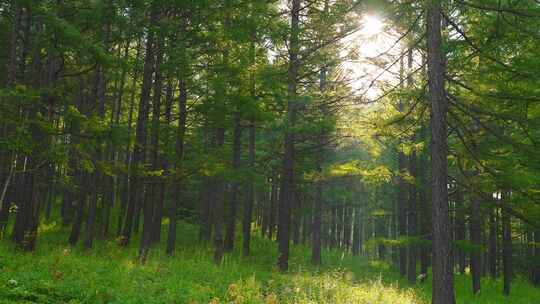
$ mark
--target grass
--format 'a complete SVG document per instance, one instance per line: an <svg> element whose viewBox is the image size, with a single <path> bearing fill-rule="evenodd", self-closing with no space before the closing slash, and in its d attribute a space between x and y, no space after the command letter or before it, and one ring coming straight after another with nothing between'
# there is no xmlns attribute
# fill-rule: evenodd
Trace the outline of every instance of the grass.
<svg viewBox="0 0 540 304"><path fill-rule="evenodd" d="M284 275L276 271L275 264L277 254L274 242L255 237L252 244L252 255L244 259L237 250L224 258L222 265L215 265L212 261L212 247L203 245L196 245L197 227L186 223L179 225L178 251L174 257L166 257L162 243L152 249L148 262L144 266L137 263L137 239L133 239L132 246L126 249L119 248L115 242L106 240L97 241L94 249L85 253L82 249L66 247L67 232L53 223L41 227L37 250L33 253L20 253L6 240L0 242L0 303L214 303L347 303L370 304L416 304L427 303L430 296L430 284L426 282L412 288L407 286L386 263L369 261L365 258L344 255L338 251L324 251L324 266L317 268L309 266L310 250L304 246L293 246L291 250L290 271ZM539 304L540 291L519 280L513 286L511 298L505 299L501 294L501 284L497 281L484 281L481 295L474 298L470 295L470 278L466 275L455 278L459 303L497 304L502 303Z"/></svg>

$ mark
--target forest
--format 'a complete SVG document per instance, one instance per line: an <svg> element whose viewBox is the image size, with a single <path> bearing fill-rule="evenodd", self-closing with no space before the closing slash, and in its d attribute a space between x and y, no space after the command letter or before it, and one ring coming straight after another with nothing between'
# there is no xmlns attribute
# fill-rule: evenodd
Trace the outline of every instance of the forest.
<svg viewBox="0 0 540 304"><path fill-rule="evenodd" d="M200 303L463 304L540 304L540 0L0 0L0 303Z"/></svg>

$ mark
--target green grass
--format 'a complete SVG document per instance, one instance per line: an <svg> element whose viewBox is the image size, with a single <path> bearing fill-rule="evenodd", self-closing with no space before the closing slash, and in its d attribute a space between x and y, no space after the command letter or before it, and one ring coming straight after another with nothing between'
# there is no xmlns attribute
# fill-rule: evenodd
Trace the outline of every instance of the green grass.
<svg viewBox="0 0 540 304"><path fill-rule="evenodd" d="M222 265L215 265L212 261L212 250L210 246L196 245L197 227L184 223L179 226L178 251L174 257L166 257L162 243L152 249L148 262L144 266L137 263L137 238L128 249L119 248L114 241L97 241L94 249L86 252L78 248L72 249L65 245L68 233L54 224L44 225L41 229L37 249L34 253L21 253L7 240L0 241L0 303L307 303L412 304L428 303L430 288L428 282L411 289L397 277L388 264L380 262L369 262L366 258L352 257L336 251L324 251L325 265L317 269L309 265L310 248L302 246L293 246L291 250L290 271L286 274L277 273L275 263L277 254L274 242L255 237L252 244L252 256L244 259L237 250L224 258ZM518 282L513 285L512 296L506 300L501 294L500 282L484 281L481 295L475 298L470 295L470 277L460 275L456 281L459 303L540 303L540 292L524 282Z"/></svg>

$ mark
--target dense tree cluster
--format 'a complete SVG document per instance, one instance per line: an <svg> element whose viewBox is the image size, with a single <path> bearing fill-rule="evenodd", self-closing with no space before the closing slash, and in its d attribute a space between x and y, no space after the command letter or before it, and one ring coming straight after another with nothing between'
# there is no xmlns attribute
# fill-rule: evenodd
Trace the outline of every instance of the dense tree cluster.
<svg viewBox="0 0 540 304"><path fill-rule="evenodd" d="M312 244L312 264L322 264L321 248L332 248L393 262L399 272L413 284L433 271L433 303L454 303L453 272L471 270L474 294L480 290L480 276L504 277L504 294L510 293L510 281L517 274L528 276L535 285L540 284L540 156L540 79L537 72L540 65L540 7L536 1L407 1L301 0L279 1L253 0L148 1L136 0L28 0L0 2L0 96L0 236L11 239L22 251L32 251L38 246L40 223L58 218L69 233L68 244L91 250L96 239L116 239L120 247L138 240L141 263L164 238L168 255L174 255L178 220L193 222L200 226L199 241L213 244L216 264L237 245L249 256L251 236L255 231L277 242L279 270L287 271L290 242ZM391 77L357 80L344 63L355 60L363 44L351 47L366 13L376 10L386 17L387 28L394 40L390 49L364 61ZM360 91L350 84L356 80L364 84ZM366 93L377 86L378 98Z"/></svg>

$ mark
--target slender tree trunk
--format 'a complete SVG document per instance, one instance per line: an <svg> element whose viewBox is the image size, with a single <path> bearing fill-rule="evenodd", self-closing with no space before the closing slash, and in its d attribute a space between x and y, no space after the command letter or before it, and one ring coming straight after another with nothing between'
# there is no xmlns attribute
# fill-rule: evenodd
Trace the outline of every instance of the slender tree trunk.
<svg viewBox="0 0 540 304"><path fill-rule="evenodd" d="M465 219L466 215L465 208L465 203L462 190L458 184L456 192L456 226L455 228L456 240L461 241L466 241L466 224ZM466 263L466 255L464 249L457 249L457 257L460 274L464 274L467 266Z"/></svg>
<svg viewBox="0 0 540 304"><path fill-rule="evenodd" d="M163 86L163 80L161 66L163 62L164 52L164 39L160 34L157 38L157 44L155 49L156 55L154 89L153 99L151 146L151 151L150 160L153 171L163 170L162 166L163 162L159 154L160 132L161 101ZM163 214L164 184L163 176L156 176L152 181L148 187L147 196L145 201L149 201L153 205L150 214L144 214L145 218L147 216L151 217L152 224L148 232L151 244L159 241L161 237L161 226ZM143 236L145 232L143 229Z"/></svg>
<svg viewBox="0 0 540 304"><path fill-rule="evenodd" d="M71 246L75 246L79 240L80 234L81 229L84 216L84 212L87 198L87 192L82 186L86 183L87 179L87 173L80 171L77 175L78 184L80 187L77 199L77 207L73 223L68 242Z"/></svg>
<svg viewBox="0 0 540 304"><path fill-rule="evenodd" d="M271 185L270 201L269 212L269 221L268 236L267 236L269 240L272 240L274 234L275 226L276 204L277 206L276 202L278 198L278 184L277 175L274 170L273 172L272 170Z"/></svg>
<svg viewBox="0 0 540 304"><path fill-rule="evenodd" d="M474 247L471 253L471 258L472 288L473 294L477 294L480 290L481 270L481 253L480 248L482 244L481 241L481 219L479 203L474 197L471 203L471 213L470 217L471 221L470 226L471 243L472 243Z"/></svg>
<svg viewBox="0 0 540 304"><path fill-rule="evenodd" d="M417 160L415 151L412 151L409 161L409 171L411 175L414 179L414 183L410 185L409 189L409 193L408 232L409 237L416 238L417 236L417 210L416 206L417 192L417 178L418 178L416 166L416 162ZM418 252L416 243L408 247L408 265L407 267L408 275L407 275L409 283L413 284L416 282L417 274L416 276L417 253Z"/></svg>
<svg viewBox="0 0 540 304"><path fill-rule="evenodd" d="M429 96L431 100L431 127L432 131L431 154L432 171L433 237L433 263L432 304L454 304L455 300L450 240L447 177L447 127L446 123L447 103L444 85L444 64L442 48L441 21L441 0L433 0L428 2L427 13L427 41L428 75Z"/></svg>
<svg viewBox="0 0 540 304"><path fill-rule="evenodd" d="M212 224L213 224L211 216L211 199L212 201L210 190L211 192L211 178L207 176L203 176L201 181L200 198L200 220L199 241L210 241L212 232ZM209 151L209 136L208 132L207 127L204 127L204 150L207 154Z"/></svg>
<svg viewBox="0 0 540 304"><path fill-rule="evenodd" d="M215 248L214 255L214 262L217 264L221 263L224 252L224 237L223 232L224 210L224 181L222 176L214 176L212 179L211 201L213 205L212 207L214 227L214 244ZM218 149L222 148L224 144L225 132L224 127L219 127L216 129L215 142L215 148Z"/></svg>
<svg viewBox="0 0 540 304"><path fill-rule="evenodd" d="M298 245L299 244L300 236L300 230L301 226L302 218L304 215L302 210L303 210L302 201L299 196L299 190L295 188L293 192L294 199L293 197L293 199L294 205L291 211L291 215L292 231L292 241L294 245Z"/></svg>
<svg viewBox="0 0 540 304"><path fill-rule="evenodd" d="M420 221L420 230L422 241L426 242L430 240L431 228L430 230L431 206L430 201L428 201L429 175L428 169L428 153L423 151L420 157L419 176L420 180L419 197L419 202L420 206L419 211ZM429 261L431 251L429 245L423 244L420 248L420 273L426 277L428 273ZM422 124L420 131L420 136L423 141L427 143L427 136L426 132L427 128Z"/></svg>
<svg viewBox="0 0 540 304"><path fill-rule="evenodd" d="M323 191L322 168L324 153L319 139L318 147L319 147L316 153L316 169L318 176L317 180L315 182L315 188L314 209L312 229L312 255L311 260L312 264L317 265L321 265L321 235L322 215L323 209L322 211L323 197L322 198ZM325 76L321 70L321 88L324 89L324 85L323 80ZM321 138L321 134L317 137Z"/></svg>
<svg viewBox="0 0 540 304"><path fill-rule="evenodd" d="M102 175L100 171L96 168L92 174L90 185L91 192L86 221L84 240L84 249L91 249L93 245L93 241L95 233L96 214L100 188L98 185L101 183ZM94 100L98 101L99 106L98 109L98 115L100 119L104 119L105 108L106 82L104 72L102 67L98 67L96 71L94 87ZM102 147L98 146L93 157L96 163L103 159L103 154Z"/></svg>
<svg viewBox="0 0 540 304"><path fill-rule="evenodd" d="M250 178L246 183L246 192L244 204L243 225L243 256L249 256L250 252L251 228L252 213L254 201L254 193L253 178ZM249 127L248 131L249 135L248 154L248 165L251 172L254 172L255 166L255 157L256 131L253 119Z"/></svg>
<svg viewBox="0 0 540 304"><path fill-rule="evenodd" d="M497 278L498 274L497 273L497 248L498 230L496 217L497 217L497 209L493 209L489 211L489 270L491 278Z"/></svg>
<svg viewBox="0 0 540 304"><path fill-rule="evenodd" d="M403 177L400 174L398 185L397 205L398 229L398 238L404 238L407 234L407 218L406 183ZM407 246L399 246L398 253L399 251L399 272L401 276L405 277L407 274ZM402 152L398 152L398 162L399 172L404 175L406 168L406 161L405 156ZM404 108L401 104L400 108ZM403 112L403 109L402 110L399 112Z"/></svg>
<svg viewBox="0 0 540 304"><path fill-rule="evenodd" d="M176 241L177 211L181 197L183 169L184 139L186 130L187 112L187 90L185 81L182 78L179 83L179 95L178 100L179 118L176 141L176 148L175 171L173 190L173 195L171 205L169 212L169 224L167 244L167 255L173 255L175 250Z"/></svg>
<svg viewBox="0 0 540 304"><path fill-rule="evenodd" d="M224 250L227 252L231 252L234 246L236 222L238 204L239 182L235 176L231 184L229 212L227 219L227 227L224 245ZM240 168L242 128L241 125L241 117L238 108L234 114L233 146L233 151L232 168L233 172L237 172Z"/></svg>
<svg viewBox="0 0 540 304"><path fill-rule="evenodd" d="M282 185L280 189L279 215L278 236L278 269L283 272L288 270L289 248L289 242L290 236L289 232L290 222L290 210L293 205L295 186L294 180L295 146L294 125L295 127L297 112L297 88L299 65L298 57L299 49L299 28L300 22L301 0L292 0L291 21L291 31L289 45L288 87L287 118L287 128L284 138L284 149L282 169Z"/></svg>
<svg viewBox="0 0 540 304"><path fill-rule="evenodd" d="M128 207L130 199L129 195L132 191L130 185L131 185L130 180L132 176L131 164L132 160L132 155L129 142L126 146L125 153L124 164L127 170L127 173L123 174L122 189L120 193L121 204L117 224L117 236L121 236L125 215L127 219L126 208ZM132 125L136 91L136 86L139 75L139 64L141 52L141 47L142 45L140 39L137 42L134 69L134 74L131 85L130 101L127 125L127 132L130 136L132 132ZM130 217L133 217L133 209Z"/></svg>
<svg viewBox="0 0 540 304"><path fill-rule="evenodd" d="M146 42L146 49L143 72L143 76L136 128L136 138L134 148L132 164L130 170L130 175L131 179L130 188L129 200L126 214L126 218L122 234L121 241L121 246L128 246L132 231L132 226L133 222L138 215L136 211L138 207L143 185L141 178L142 164L145 160L145 152L147 140L147 125L149 113L149 103L152 85L152 77L154 66L154 30L150 29L148 35ZM142 236L139 257L141 261L145 261L149 240L149 236ZM157 22L158 18L158 9L153 6L150 21L150 27L154 26ZM151 212L151 202L144 201L144 203L147 214ZM146 218L146 227L151 226L151 217Z"/></svg>
<svg viewBox="0 0 540 304"><path fill-rule="evenodd" d="M363 238L363 227L362 210L360 207L356 207L358 208L355 208L354 217L354 225L353 240L352 251L353 255L357 256L362 254Z"/></svg>
<svg viewBox="0 0 540 304"><path fill-rule="evenodd" d="M507 210L503 209L502 212L502 216L503 242L502 246L503 274L503 292L507 297L510 293L510 288L512 277L512 240L511 217ZM504 192L502 199L504 204L508 205L507 199L508 201L510 195ZM508 206L506 206L506 208L511 208Z"/></svg>
<svg viewBox="0 0 540 304"><path fill-rule="evenodd" d="M154 80L154 89L152 118L151 151L150 158L152 169L157 170L159 165L158 161L159 133L159 124L160 114L162 81L160 65L163 59L163 39L160 35L154 38L154 34L148 34L152 36L152 40L157 40L156 44L151 43L150 48L153 57L155 51L156 59L149 60L153 63L155 73ZM156 224L155 212L156 184L156 179L151 179L144 195L144 200L142 205L143 217L143 227L140 244L139 259L141 263L145 262L151 245L154 228ZM152 82L152 76L151 73L147 79L150 82L147 95L148 99L150 98L150 89ZM145 138L141 142L146 143L146 120L144 123L145 130L144 131ZM148 117L148 111L146 111L145 116ZM141 93L141 104L143 104L142 97ZM148 100L143 103L149 104ZM152 67L148 68L151 72ZM143 83L145 77L143 75ZM159 221L161 224L161 217Z"/></svg>

